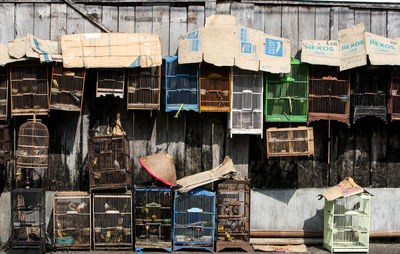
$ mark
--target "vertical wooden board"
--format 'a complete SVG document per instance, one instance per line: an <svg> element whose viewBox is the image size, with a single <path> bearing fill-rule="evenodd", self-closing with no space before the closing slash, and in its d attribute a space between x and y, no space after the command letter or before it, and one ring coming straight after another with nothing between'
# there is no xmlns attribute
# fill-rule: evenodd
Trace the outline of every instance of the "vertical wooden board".
<svg viewBox="0 0 400 254"><path fill-rule="evenodd" d="M231 3L229 2L220 2L222 3L217 3L216 6L216 14L223 14L227 15L231 14Z"/></svg>
<svg viewBox="0 0 400 254"><path fill-rule="evenodd" d="M135 7L133 6L119 6L118 9L119 7L118 28L118 32L125 32L134 33L135 31Z"/></svg>
<svg viewBox="0 0 400 254"><path fill-rule="evenodd" d="M58 37L67 33L67 23L66 12L67 12L65 4L51 4L51 40L58 40Z"/></svg>
<svg viewBox="0 0 400 254"><path fill-rule="evenodd" d="M371 167L371 187L387 187L387 180L390 176L387 173L386 157L387 151L386 151L388 140L387 133L383 130L383 125L376 122L371 125L371 130L370 134L371 138L371 149L370 153Z"/></svg>
<svg viewBox="0 0 400 254"><path fill-rule="evenodd" d="M118 7L116 6L103 6L102 17L102 21L103 25L109 29L113 32L117 32L118 30Z"/></svg>
<svg viewBox="0 0 400 254"><path fill-rule="evenodd" d="M98 5L92 5L86 4L84 8L85 12L86 10L87 15L91 15L93 17L99 22L101 22L102 18L102 6ZM84 20L84 29L85 33L97 33L102 31L90 21L86 19L82 19Z"/></svg>
<svg viewBox="0 0 400 254"><path fill-rule="evenodd" d="M227 133L226 123L227 121L227 114L222 113L218 113L220 114L215 116L212 123L213 123L214 127L212 135L212 168L213 168L217 166L223 162L225 155L225 148Z"/></svg>
<svg viewBox="0 0 400 254"><path fill-rule="evenodd" d="M386 155L385 166L387 170L387 186L384 187L392 188L396 188L400 187L400 174L399 167L400 159L399 161L400 147L400 140L399 129L400 125L397 121L388 125L386 124L382 126L388 134L389 137L386 143Z"/></svg>
<svg viewBox="0 0 400 254"><path fill-rule="evenodd" d="M387 36L390 38L395 38L400 37L400 12L396 10L397 11L388 11L387 14Z"/></svg>
<svg viewBox="0 0 400 254"><path fill-rule="evenodd" d="M171 7L170 16L170 41L169 45L170 55L173 55L177 53L178 44L180 36L181 36L187 33L187 11L186 7Z"/></svg>
<svg viewBox="0 0 400 254"><path fill-rule="evenodd" d="M213 161L212 144L213 138L212 140L213 127L214 129L213 119L212 115L209 115L209 113L203 113L199 115L201 119L200 123L202 136L201 137L201 167L202 171L208 170L214 167L212 166Z"/></svg>
<svg viewBox="0 0 400 254"><path fill-rule="evenodd" d="M330 16L329 18L330 9L328 8L320 7L316 7L315 10L315 39L318 40L328 40L329 38L329 32L330 28L329 26Z"/></svg>
<svg viewBox="0 0 400 254"><path fill-rule="evenodd" d="M375 11L371 10L371 33L372 33L379 35L384 36L388 35L386 33L386 11L378 10L380 11Z"/></svg>
<svg viewBox="0 0 400 254"><path fill-rule="evenodd" d="M162 56L165 57L169 55L169 13L170 9L169 5L156 5L158 6L153 6L153 33L155 34L159 34L160 36L161 43L162 49Z"/></svg>
<svg viewBox="0 0 400 254"><path fill-rule="evenodd" d="M282 36L283 38L287 38L290 40L291 52L291 57L295 57L299 49L299 34L298 11L298 7L294 6L286 6L282 7Z"/></svg>
<svg viewBox="0 0 400 254"><path fill-rule="evenodd" d="M355 182L361 186L370 186L370 153L370 134L369 125L359 121L355 127L356 131L355 132L355 141L354 174L354 178Z"/></svg>
<svg viewBox="0 0 400 254"><path fill-rule="evenodd" d="M184 177L185 157L185 147L186 125L186 118L184 114L181 114L178 119L174 118L174 113L168 113L167 125L168 135L168 142L167 153L171 155L174 158L177 175L177 179Z"/></svg>
<svg viewBox="0 0 400 254"><path fill-rule="evenodd" d="M330 29L330 40L337 40L339 37L339 32L338 34L339 28L339 21L340 7L331 7L330 10L330 23L329 21Z"/></svg>
<svg viewBox="0 0 400 254"><path fill-rule="evenodd" d="M327 186L328 170L328 125L327 121L319 121L309 124L313 127L314 141L314 156L309 158L311 160L312 176L312 185L306 187L323 187ZM300 186L300 179L299 184Z"/></svg>
<svg viewBox="0 0 400 254"><path fill-rule="evenodd" d="M206 1L205 4L205 18L211 15L217 14L216 13L216 1ZM204 21L205 23L205 20Z"/></svg>
<svg viewBox="0 0 400 254"><path fill-rule="evenodd" d="M184 175L187 176L192 175L198 173L202 171L201 165L202 153L202 128L200 128L201 124L201 120L197 113L191 112L186 113L186 122L185 145L185 160Z"/></svg>
<svg viewBox="0 0 400 254"><path fill-rule="evenodd" d="M10 3L0 3L0 43L2 44L6 44L10 41L14 40L14 4Z"/></svg>
<svg viewBox="0 0 400 254"><path fill-rule="evenodd" d="M265 10L264 6L256 5L254 7L254 21L253 28L262 31L264 31L264 22Z"/></svg>
<svg viewBox="0 0 400 254"><path fill-rule="evenodd" d="M280 6L264 6L265 11L264 18L264 32L268 34L280 37L282 36L282 7Z"/></svg>
<svg viewBox="0 0 400 254"><path fill-rule="evenodd" d="M365 30L369 32L370 30L371 32L371 15L370 10L364 10L360 9L362 10L355 10L354 12L355 20L355 24L364 23L365 26Z"/></svg>
<svg viewBox="0 0 400 254"><path fill-rule="evenodd" d="M136 19L135 26L136 24L135 32L138 33L151 33L152 31L153 14L153 10L152 6L138 6L137 5L135 15L136 13Z"/></svg>
<svg viewBox="0 0 400 254"><path fill-rule="evenodd" d="M82 15L81 15L71 7L69 6L67 6L67 11L66 9L67 15L67 29L66 33L68 34L79 33L83 33L84 31L84 24ZM78 7L82 9L84 9L84 5L82 4L78 4Z"/></svg>
<svg viewBox="0 0 400 254"><path fill-rule="evenodd" d="M149 141L150 149L149 149L150 154L163 153L167 153L168 141L167 119L168 115L164 112L160 111L156 111L152 113L155 114L155 123L152 130L151 136Z"/></svg>
<svg viewBox="0 0 400 254"><path fill-rule="evenodd" d="M248 171L249 155L249 135L233 135L233 137L231 138L226 138L226 145L225 147L226 155L230 157L235 165L235 169L239 172L239 177L248 177L249 173Z"/></svg>
<svg viewBox="0 0 400 254"><path fill-rule="evenodd" d="M305 188L309 187L313 185L313 164L311 159L307 157L298 157L300 158L296 158L296 162L298 179L298 187L301 188Z"/></svg>
<svg viewBox="0 0 400 254"><path fill-rule="evenodd" d="M204 7L202 6L189 6L188 9L188 32L194 31L194 30L203 26L204 26L204 20L205 22L204 15Z"/></svg>
<svg viewBox="0 0 400 254"><path fill-rule="evenodd" d="M231 9L231 15L235 15L237 20L237 25L246 27L253 28L254 16L254 4L236 2L232 2Z"/></svg>
<svg viewBox="0 0 400 254"><path fill-rule="evenodd" d="M50 39L50 32L51 34L50 25L50 4L46 3L35 3L34 8L34 36L35 36L41 39L48 40Z"/></svg>
<svg viewBox="0 0 400 254"><path fill-rule="evenodd" d="M339 25L338 29L340 30L353 26L355 21L354 18L354 9L351 9L347 7L340 7L339 20Z"/></svg>
<svg viewBox="0 0 400 254"><path fill-rule="evenodd" d="M22 3L20 4L16 4L15 9L15 38L26 36L28 34L33 34L34 30L34 4L30 3Z"/></svg>
<svg viewBox="0 0 400 254"><path fill-rule="evenodd" d="M299 38L301 43L301 40L314 40L315 38L315 24L316 26L315 19L315 8L311 7L299 7Z"/></svg>

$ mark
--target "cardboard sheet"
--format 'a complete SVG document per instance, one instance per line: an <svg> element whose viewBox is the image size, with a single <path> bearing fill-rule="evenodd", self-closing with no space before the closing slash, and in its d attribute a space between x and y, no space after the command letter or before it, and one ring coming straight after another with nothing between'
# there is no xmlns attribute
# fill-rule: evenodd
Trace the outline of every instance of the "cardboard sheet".
<svg viewBox="0 0 400 254"><path fill-rule="evenodd" d="M254 251L255 250L267 252L282 252L287 253L285 252L294 253L292 252L298 253L303 252L307 252L307 248L306 245L302 244L298 245L255 245L253 244Z"/></svg>
<svg viewBox="0 0 400 254"><path fill-rule="evenodd" d="M325 197L328 201L332 201L338 198L343 197L347 197L358 194L364 192L365 192L365 190L354 182L354 181L351 177L347 177L338 184L330 188L326 191L324 193L320 194L320 198Z"/></svg>
<svg viewBox="0 0 400 254"><path fill-rule="evenodd" d="M61 36L61 44L64 67L69 68L77 68L81 67L90 68L106 68L153 67L162 65L161 46L160 38L158 34L113 33L87 33L83 34L73 34Z"/></svg>
<svg viewBox="0 0 400 254"><path fill-rule="evenodd" d="M20 59L15 58L11 58L9 55L8 50L8 46L1 44L0 45L0 66L3 66L9 63L13 63L14 62L27 60L27 58L18 58Z"/></svg>
<svg viewBox="0 0 400 254"><path fill-rule="evenodd" d="M341 54L340 63L340 71L341 71L365 65L367 64L366 48L365 43L365 39L364 35L365 27L363 23L361 23L356 25L339 31L339 42Z"/></svg>
<svg viewBox="0 0 400 254"><path fill-rule="evenodd" d="M304 40L300 43L302 44L301 59L302 62L318 65L339 66L340 64L340 58L339 41L335 40L330 41L322 40Z"/></svg>
<svg viewBox="0 0 400 254"><path fill-rule="evenodd" d="M365 31L366 52L372 65L400 65L400 42L395 39L390 39L382 36L376 35Z"/></svg>

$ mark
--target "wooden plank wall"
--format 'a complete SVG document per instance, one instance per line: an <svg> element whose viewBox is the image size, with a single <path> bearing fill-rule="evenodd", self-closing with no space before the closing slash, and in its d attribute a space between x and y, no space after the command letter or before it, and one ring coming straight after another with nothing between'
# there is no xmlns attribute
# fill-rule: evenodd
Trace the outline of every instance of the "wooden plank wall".
<svg viewBox="0 0 400 254"><path fill-rule="evenodd" d="M242 174L251 176L255 187L318 187L336 183L342 177L352 174L363 186L391 187L400 185L400 175L396 169L400 163L394 154L400 151L399 133L397 124L386 125L375 121L359 124L351 128L334 123L332 127L332 164L327 165L327 126L325 122L315 124L316 154L313 158L287 158L267 160L265 154L265 140L252 136L238 135L231 139L227 137L227 114L221 113L210 114L182 112L176 120L173 113L140 111L126 111L125 101L110 98L94 99L95 75L94 70L89 70L85 87L84 109L81 116L73 113L52 111L49 118L43 119L49 127L51 137L50 168L46 178L48 188L54 190L87 189L87 139L89 134L102 128L114 118L117 112L122 112L122 121L130 139L132 166L137 184L152 179L144 173L138 162L139 157L152 153L168 152L175 158L178 177L209 169L219 164L227 154L231 156ZM395 10L352 9L347 7L318 7L265 5L248 3L207 1L199 4L184 3L140 4L78 4L87 12L113 31L157 33L161 35L163 57L176 54L179 36L203 25L207 16L213 14L232 14L237 16L238 24L258 29L270 34L289 38L291 42L291 55L298 58L301 39L337 39L339 30L363 21L368 31L393 38L400 37L400 12ZM30 33L44 39L54 39L63 34L101 31L64 3L0 3L0 43L6 44L10 40ZM16 128L24 122L25 118L19 118L11 125ZM13 174L8 172L8 188Z"/></svg>

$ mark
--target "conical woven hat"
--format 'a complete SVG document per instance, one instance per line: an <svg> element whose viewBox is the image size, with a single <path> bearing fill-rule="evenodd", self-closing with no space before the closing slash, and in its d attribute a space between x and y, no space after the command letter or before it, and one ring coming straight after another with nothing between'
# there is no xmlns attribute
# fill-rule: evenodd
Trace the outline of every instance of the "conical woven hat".
<svg viewBox="0 0 400 254"><path fill-rule="evenodd" d="M140 164L144 167L147 172L158 180L162 182L167 185L172 186L176 185L177 178L176 177L176 171L173 157L168 154L153 154L155 155L150 155L139 159Z"/></svg>

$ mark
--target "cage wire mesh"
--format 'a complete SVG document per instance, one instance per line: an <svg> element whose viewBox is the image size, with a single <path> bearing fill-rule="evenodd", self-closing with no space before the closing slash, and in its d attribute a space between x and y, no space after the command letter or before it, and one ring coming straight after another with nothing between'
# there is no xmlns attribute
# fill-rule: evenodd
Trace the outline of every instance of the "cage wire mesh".
<svg viewBox="0 0 400 254"><path fill-rule="evenodd" d="M8 75L7 68L3 68L0 68L0 120L7 120L8 114Z"/></svg>
<svg viewBox="0 0 400 254"><path fill-rule="evenodd" d="M160 99L161 77L161 66L157 67L145 68L131 68L127 70L128 93L127 104L128 109L160 109Z"/></svg>
<svg viewBox="0 0 400 254"><path fill-rule="evenodd" d="M109 95L114 95L112 96L118 97L122 99L124 96L125 73L125 70L117 69L98 69L97 72L96 96L97 97Z"/></svg>
<svg viewBox="0 0 400 254"><path fill-rule="evenodd" d="M9 130L7 125L0 125L0 167L5 168L7 167L7 162L9 161L10 157L10 139Z"/></svg>

